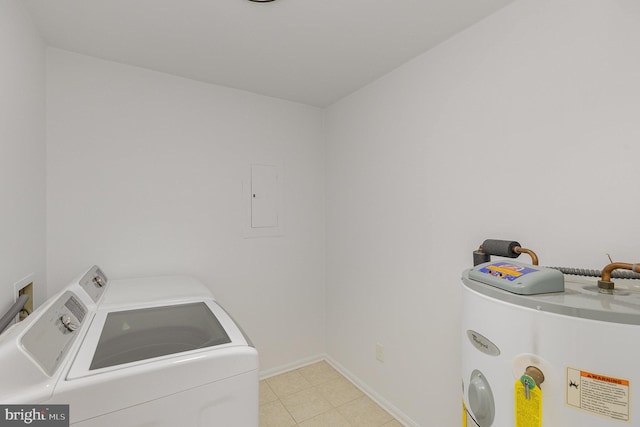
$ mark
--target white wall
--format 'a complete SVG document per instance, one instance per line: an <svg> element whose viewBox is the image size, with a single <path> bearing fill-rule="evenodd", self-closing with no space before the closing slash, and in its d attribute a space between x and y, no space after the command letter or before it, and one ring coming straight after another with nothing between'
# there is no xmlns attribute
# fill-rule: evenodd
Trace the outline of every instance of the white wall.
<svg viewBox="0 0 640 427"><path fill-rule="evenodd" d="M44 300L45 284L45 110L45 89L44 46L22 2L18 0L0 0L0 95L0 314L4 313L15 300L14 284L25 279L33 281L36 304Z"/></svg>
<svg viewBox="0 0 640 427"><path fill-rule="evenodd" d="M607 252L617 261L638 262L640 254L640 203L635 192L640 178L640 55L640 3L634 0L520 0L328 109L327 220L327 353L407 416L405 420L424 426L452 426L460 424L459 328L461 271L472 264L471 252L486 238L515 239L538 252L542 264L601 268L608 263ZM374 343L384 344L386 360L382 365L375 360Z"/></svg>
<svg viewBox="0 0 640 427"><path fill-rule="evenodd" d="M261 370L268 370L324 352L324 172L323 113L320 109L166 75L55 49L48 49L47 82L48 278L51 292L57 290L93 263L100 265L111 279L143 275L192 274L206 283L252 338L261 354ZM272 238L244 238L248 195L243 195L243 181L247 182L250 163L279 164L284 175L284 236Z"/></svg>

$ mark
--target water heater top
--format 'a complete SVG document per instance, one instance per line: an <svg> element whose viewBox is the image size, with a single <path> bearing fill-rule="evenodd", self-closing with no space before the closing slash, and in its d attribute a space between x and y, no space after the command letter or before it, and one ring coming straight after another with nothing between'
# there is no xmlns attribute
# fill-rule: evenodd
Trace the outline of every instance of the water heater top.
<svg viewBox="0 0 640 427"><path fill-rule="evenodd" d="M476 268L465 270L462 275L462 282L465 287L488 297L535 310L594 320L625 324L640 325L640 280L622 279L615 279L615 289L613 294L604 294L599 292L597 285L597 278L566 275L564 279L564 290L560 292L553 292L528 295L517 294L477 280ZM536 268L541 268L536 266L530 266Z"/></svg>

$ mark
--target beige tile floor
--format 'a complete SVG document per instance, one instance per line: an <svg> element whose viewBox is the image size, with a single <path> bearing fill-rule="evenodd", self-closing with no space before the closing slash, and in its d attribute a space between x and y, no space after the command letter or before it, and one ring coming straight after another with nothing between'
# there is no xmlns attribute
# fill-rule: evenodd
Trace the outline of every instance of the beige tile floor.
<svg viewBox="0 0 640 427"><path fill-rule="evenodd" d="M260 427L403 427L400 423L368 397L324 360L316 363L260 381Z"/></svg>

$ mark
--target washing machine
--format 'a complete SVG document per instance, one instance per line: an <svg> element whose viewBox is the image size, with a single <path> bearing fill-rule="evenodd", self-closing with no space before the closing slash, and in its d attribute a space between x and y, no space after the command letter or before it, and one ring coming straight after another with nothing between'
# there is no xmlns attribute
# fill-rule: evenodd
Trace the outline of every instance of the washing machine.
<svg viewBox="0 0 640 427"><path fill-rule="evenodd" d="M99 267L94 266L26 318L0 335L0 403L28 405L69 405L69 424L79 427L144 426L258 426L258 353L242 330L217 302L208 288L194 278L183 276L109 280Z"/></svg>
<svg viewBox="0 0 640 427"><path fill-rule="evenodd" d="M462 276L463 311L462 330L463 425L471 427L540 427L619 427L640 425L640 371L638 364L640 353L640 285L638 280L615 280L615 289L606 294L601 292L597 285L598 279L561 274L558 270L504 260L484 263L465 271Z"/></svg>

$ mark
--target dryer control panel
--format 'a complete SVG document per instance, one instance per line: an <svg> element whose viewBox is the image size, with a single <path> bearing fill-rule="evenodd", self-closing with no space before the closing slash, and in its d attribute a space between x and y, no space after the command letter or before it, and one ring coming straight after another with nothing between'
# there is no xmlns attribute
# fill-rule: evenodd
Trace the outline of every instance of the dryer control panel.
<svg viewBox="0 0 640 427"><path fill-rule="evenodd" d="M27 352L37 363L47 375L52 376L65 358L77 336L80 328L87 321L87 307L77 295L70 291L66 291L59 296L46 310L42 315L31 324L21 339L21 344Z"/></svg>
<svg viewBox="0 0 640 427"><path fill-rule="evenodd" d="M469 278L516 294L527 295L533 295L547 293L564 292L564 276L560 271L535 265L524 264L511 261L492 261L478 265L469 271Z"/></svg>
<svg viewBox="0 0 640 427"><path fill-rule="evenodd" d="M96 305L106 289L107 288L108 280L105 274L99 267L95 265L85 273L79 281L80 286L89 296Z"/></svg>

